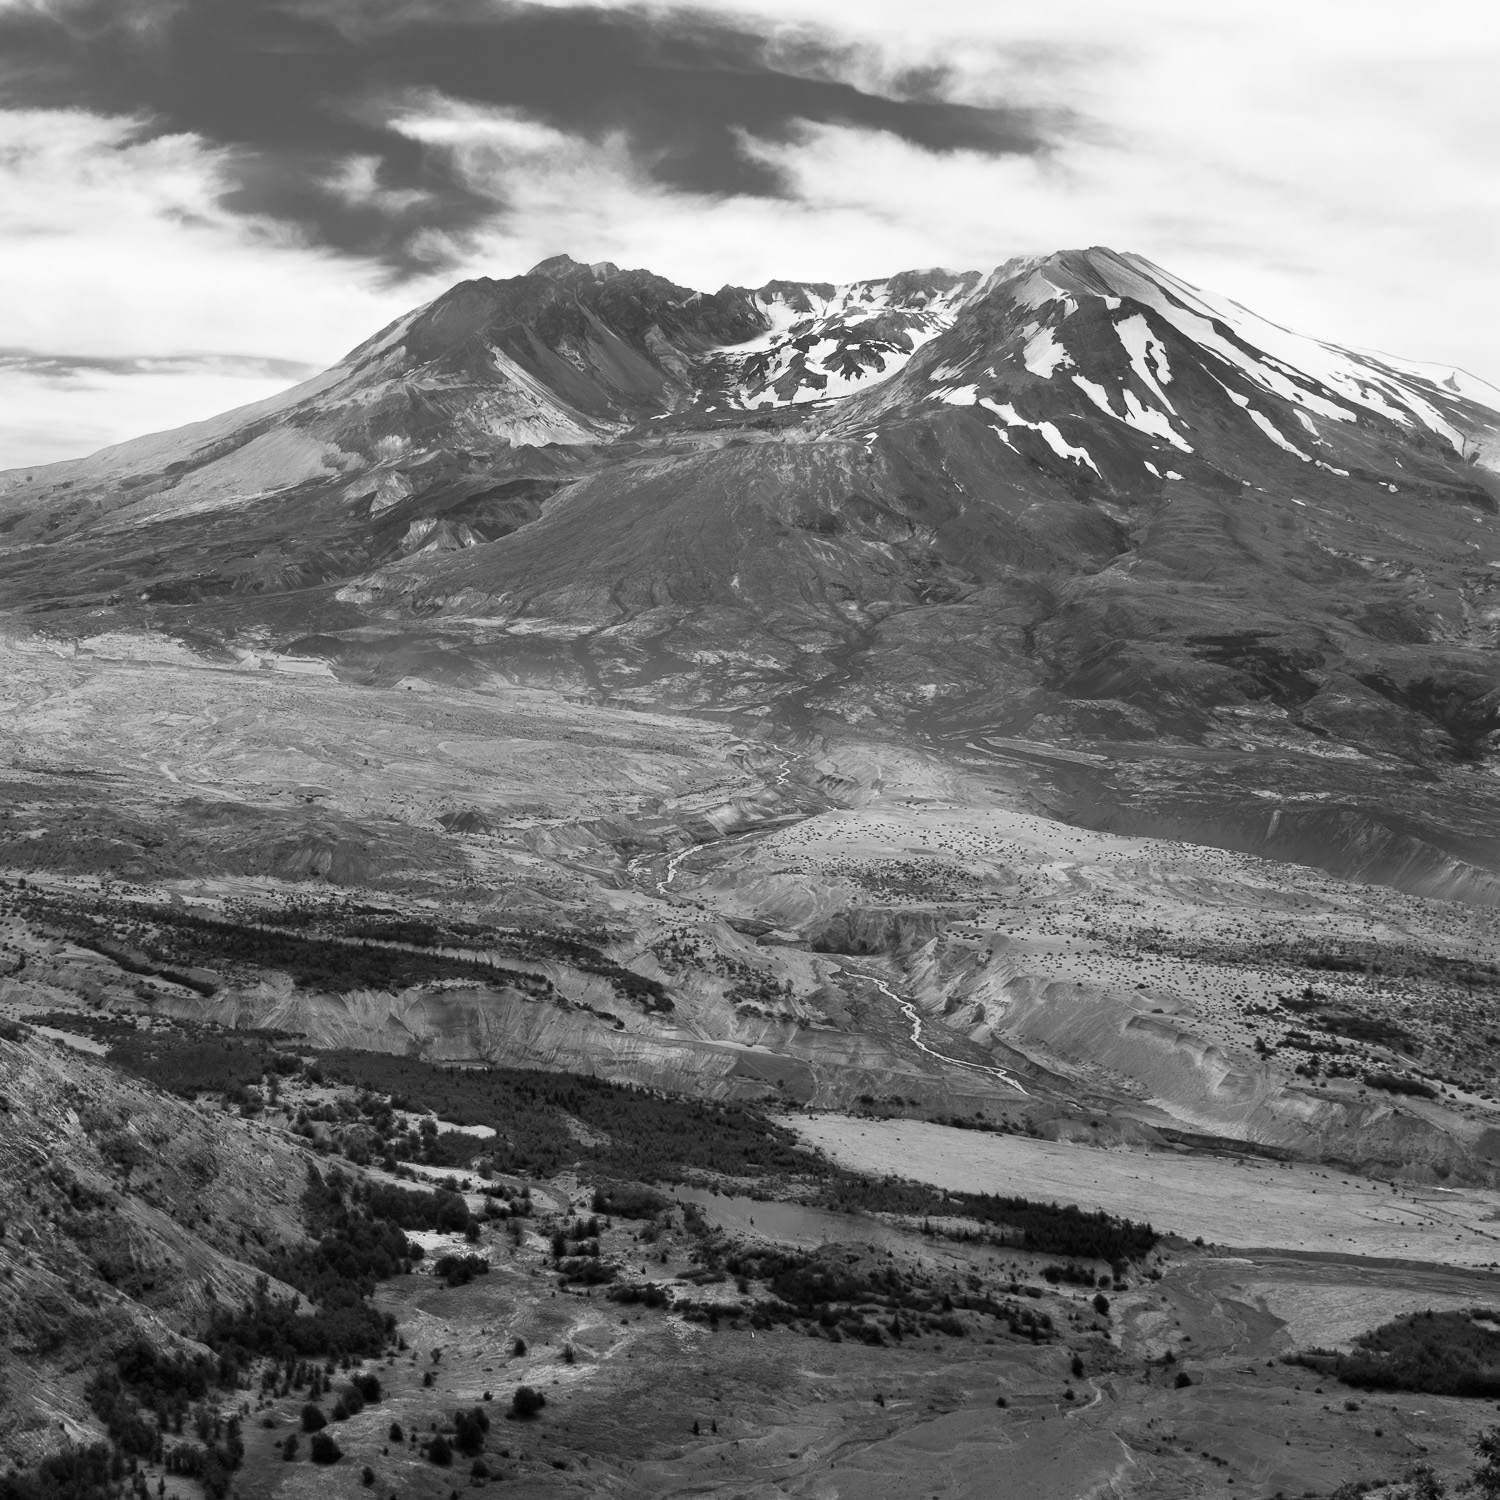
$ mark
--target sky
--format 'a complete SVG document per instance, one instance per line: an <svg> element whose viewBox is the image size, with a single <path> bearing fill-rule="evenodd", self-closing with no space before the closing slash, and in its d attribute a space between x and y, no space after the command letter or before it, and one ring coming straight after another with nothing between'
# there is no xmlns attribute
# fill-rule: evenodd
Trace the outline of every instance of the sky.
<svg viewBox="0 0 1500 1500"><path fill-rule="evenodd" d="M644 267L703 290L789 278L841 281L926 266L987 270L1010 256L1097 244L1137 253L1292 328L1340 343L1459 366L1500 384L1500 29L1490 0L1025 0L707 0L692 6L504 0L0 0L0 468L38 465L257 400L327 365L400 314L468 276L512 277L554 253Z"/></svg>

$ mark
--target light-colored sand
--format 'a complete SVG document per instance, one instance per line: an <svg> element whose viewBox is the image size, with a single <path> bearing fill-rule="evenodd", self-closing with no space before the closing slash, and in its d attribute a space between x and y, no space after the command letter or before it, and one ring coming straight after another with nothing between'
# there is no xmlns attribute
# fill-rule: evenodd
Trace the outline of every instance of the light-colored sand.
<svg viewBox="0 0 1500 1500"><path fill-rule="evenodd" d="M1264 1308L1285 1325L1288 1342L1297 1347L1349 1347L1357 1336L1388 1321L1420 1310L1458 1311L1475 1305L1474 1288L1467 1287L1450 1291L1428 1285L1405 1287L1357 1282L1299 1281L1284 1275L1280 1278L1252 1277L1239 1284L1245 1299Z"/></svg>
<svg viewBox="0 0 1500 1500"><path fill-rule="evenodd" d="M1393 1187L1318 1167L1090 1148L1014 1136L965 1131L919 1121L873 1121L833 1114L789 1117L788 1125L835 1160L856 1170L907 1177L953 1191L989 1192L1078 1205L1152 1223L1156 1228L1222 1245L1317 1251L1468 1266L1500 1264L1500 1191Z"/></svg>

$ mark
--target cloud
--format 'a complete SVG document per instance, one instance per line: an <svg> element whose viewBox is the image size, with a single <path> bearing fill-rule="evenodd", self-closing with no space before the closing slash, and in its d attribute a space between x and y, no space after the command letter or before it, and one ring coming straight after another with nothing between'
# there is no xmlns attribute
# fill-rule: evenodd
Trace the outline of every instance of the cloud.
<svg viewBox="0 0 1500 1500"><path fill-rule="evenodd" d="M1098 243L1133 250L1305 333L1500 375L1500 184L1492 142L1500 136L1500 33L1478 0L1444 0L1441 13L1369 0L1144 0L1125 8L1109 0L870 0L835 6L800 0L700 0L693 10L629 2L503 4L503 0L159 0L0 0L0 134L0 345L38 355L126 362L63 382L18 366L0 376L0 465L75 452L264 396L267 378L231 360L242 355L323 365L461 276L513 276L552 253L650 268L687 286L758 285L777 275L834 281L927 265L985 269L1014 254ZM528 63L488 76L499 37ZM184 359L168 373L128 374L131 360ZM228 351L220 372L194 371L192 351Z"/></svg>
<svg viewBox="0 0 1500 1500"><path fill-rule="evenodd" d="M803 27L754 25L710 12L448 0L58 0L0 9L0 102L26 109L75 109L133 121L136 143L187 135L217 151L218 210L297 235L304 244L377 260L400 276L451 266L506 204L497 185L454 170L451 157L393 126L414 96L437 95L461 105L508 109L581 142L615 145L644 179L672 191L709 197L785 198L790 186L772 158L751 143L792 143L808 126L833 125L886 134L931 153L965 151L993 157L1041 154L1054 143L1063 122L1059 112L1012 100L963 101L946 96L947 63L887 67L852 43Z"/></svg>
<svg viewBox="0 0 1500 1500"><path fill-rule="evenodd" d="M103 357L174 356L208 350L324 364L410 304L411 291L382 293L365 267L325 252L254 236L217 204L221 152L190 135L138 139L130 122L71 110L0 112L0 346Z"/></svg>
<svg viewBox="0 0 1500 1500"><path fill-rule="evenodd" d="M212 354L164 356L126 356L70 355L31 350L0 347L0 372L62 384L98 376L177 376L264 380L283 385L303 380L317 372L315 366L300 362L255 355Z"/></svg>

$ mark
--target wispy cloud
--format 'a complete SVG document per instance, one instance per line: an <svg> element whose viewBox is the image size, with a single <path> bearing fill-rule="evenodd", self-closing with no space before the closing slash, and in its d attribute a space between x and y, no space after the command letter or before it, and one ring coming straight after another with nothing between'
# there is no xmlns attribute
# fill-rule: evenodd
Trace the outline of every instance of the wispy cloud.
<svg viewBox="0 0 1500 1500"><path fill-rule="evenodd" d="M115 356L61 354L0 346L0 372L60 383L86 383L100 376L179 376L280 382L284 384L301 380L316 372L316 367L304 362L263 356L214 353L199 354Z"/></svg>

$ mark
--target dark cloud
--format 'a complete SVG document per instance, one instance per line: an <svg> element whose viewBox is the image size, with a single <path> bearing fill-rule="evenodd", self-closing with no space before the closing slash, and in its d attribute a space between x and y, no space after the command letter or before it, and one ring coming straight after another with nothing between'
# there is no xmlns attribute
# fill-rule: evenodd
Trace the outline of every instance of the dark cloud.
<svg viewBox="0 0 1500 1500"><path fill-rule="evenodd" d="M784 196L789 190L773 168L744 150L744 137L784 143L813 123L886 131L932 151L970 150L993 155L1043 152L1051 122L1022 106L974 107L944 99L942 70L912 70L879 94L844 83L851 54L841 43L806 33L790 38L689 10L670 13L549 7L477 0L46 0L25 11L0 10L0 105L79 108L140 118L145 134L193 132L225 149L225 206L234 213L280 222L321 247L380 260L399 273L432 269L505 206L463 177L448 153L402 137L389 123L415 92L434 92L472 104L507 107L577 138L624 137L642 171L668 188L712 195ZM369 174L369 193L339 188L353 162Z"/></svg>
<svg viewBox="0 0 1500 1500"><path fill-rule="evenodd" d="M208 354L109 356L55 354L26 348L0 346L0 372L22 374L41 380L71 380L99 374L135 376L148 375L199 375L273 379L292 382L309 377L317 368L299 361L254 355Z"/></svg>

